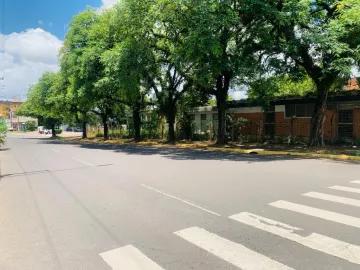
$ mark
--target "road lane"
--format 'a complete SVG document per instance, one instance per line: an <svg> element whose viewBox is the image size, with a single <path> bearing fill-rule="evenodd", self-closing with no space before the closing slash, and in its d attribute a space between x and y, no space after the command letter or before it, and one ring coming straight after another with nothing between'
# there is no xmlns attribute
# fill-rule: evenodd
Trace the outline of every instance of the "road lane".
<svg viewBox="0 0 360 270"><path fill-rule="evenodd" d="M345 245L360 246L357 228L309 217L302 217L291 212L269 206L274 201L287 200L292 202L360 218L356 207L303 196L307 192L320 192L355 200L358 195L329 189L333 185L351 186L350 182L357 178L358 165L322 161L286 159L270 159L237 155L224 155L197 151L130 147L115 147L88 145L83 146L64 144L47 140L24 139L10 136L8 143L9 150L0 152L2 178L0 184L0 213L7 221L0 224L0 233L5 236L3 241L13 244L0 247L0 263L6 262L4 269L24 269L26 263L36 269L66 269L111 269L111 265L121 265L121 261L108 263L99 255L130 246L135 258L145 258L141 254L163 269L239 269L234 265L211 254L209 244L199 247L178 237L174 233L196 227L203 228L210 234L216 234L223 242L249 250L249 254L255 254L294 269L356 269L356 265L339 257L312 249L279 236L230 220L228 216L243 212L249 212L301 228L304 235L316 234L338 240ZM321 176L314 177L310 170L300 170L305 166L313 166ZM163 194L144 188L141 184L163 192ZM10 228L21 228L20 236L14 236L16 230ZM220 216L204 211L198 207L212 211ZM170 194L181 200L163 195ZM20 224L23 219L27 224ZM22 209L23 197L25 205ZM84 162L77 162L74 158Z"/></svg>

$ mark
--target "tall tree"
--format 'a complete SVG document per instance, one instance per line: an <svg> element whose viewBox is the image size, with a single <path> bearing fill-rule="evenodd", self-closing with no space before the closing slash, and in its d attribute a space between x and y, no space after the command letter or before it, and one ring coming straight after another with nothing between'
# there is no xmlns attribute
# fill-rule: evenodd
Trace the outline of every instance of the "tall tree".
<svg viewBox="0 0 360 270"><path fill-rule="evenodd" d="M175 143L175 120L178 102L186 91L190 88L193 82L191 79L192 71L192 64L185 61L180 49L183 42L183 27L178 19L178 11L185 7L180 1L160 1L156 0L148 1L124 0L117 7L117 24L119 29L124 33L123 38L132 44L136 44L142 48L142 50L137 50L137 55L132 56L139 62L129 69L138 70L140 75L139 80L141 85L146 89L153 91L156 97L156 101L161 113L167 118L169 128L168 131L169 142Z"/></svg>
<svg viewBox="0 0 360 270"><path fill-rule="evenodd" d="M83 137L87 137L86 130L86 125L89 113L94 107L94 75L89 67L88 55L87 53L90 41L89 36L92 26L97 20L99 15L93 9L87 9L87 10L75 16L70 23L70 28L65 37L64 43L60 53L60 58L61 72L68 82L67 95L67 101L68 107L74 115L80 114L83 122Z"/></svg>
<svg viewBox="0 0 360 270"><path fill-rule="evenodd" d="M359 30L360 2L356 0L309 0L305 1L291 0L274 0L257 1L245 0L243 7L243 13L252 16L257 23L253 25L254 45L264 57L261 61L268 63L277 70L293 74L304 70L311 79L316 87L317 99L311 122L309 147L324 146L324 126L327 96L330 90L338 81L350 76L352 68L359 59Z"/></svg>
<svg viewBox="0 0 360 270"><path fill-rule="evenodd" d="M242 84L244 80L252 70L254 61L252 48L249 45L248 40L250 37L246 31L247 27L251 20L244 18L239 18L240 6L239 1L227 0L220 1L214 0L205 1L199 0L187 0L186 6L181 17L182 21L182 25L186 28L183 48L186 52L187 58L194 62L197 78L197 85L204 91L215 96L218 110L218 124L217 143L223 146L226 142L226 128L225 124L228 94L231 86Z"/></svg>
<svg viewBox="0 0 360 270"><path fill-rule="evenodd" d="M43 119L46 127L52 129L52 137L56 137L56 132L55 128L62 123L63 118L64 98L63 91L59 88L62 84L60 83L61 79L59 74L49 72L45 72L42 76L37 83L31 86L28 93L27 100L24 104L20 106L18 114Z"/></svg>
<svg viewBox="0 0 360 270"><path fill-rule="evenodd" d="M116 107L119 106L119 89L113 78L109 77L107 70L106 61L104 61L104 56L106 58L108 51L112 50L116 44L115 31L112 23L114 11L112 8L101 13L97 18L96 22L93 23L89 32L89 38L87 46L84 51L84 55L86 60L84 64L84 73L90 82L92 82L92 95L94 99L94 108L92 111L101 117L104 128L104 139L109 140L109 130L108 121L115 116Z"/></svg>
<svg viewBox="0 0 360 270"><path fill-rule="evenodd" d="M105 66L105 72L106 80L113 85L113 87L117 89L118 93L116 99L119 104L124 104L131 108L132 112L135 132L135 141L141 141L141 112L145 107L145 97L148 92L148 88L142 87L141 81L142 75L147 66L147 57L145 53L148 49L131 39L121 39L114 48L103 54L102 62Z"/></svg>

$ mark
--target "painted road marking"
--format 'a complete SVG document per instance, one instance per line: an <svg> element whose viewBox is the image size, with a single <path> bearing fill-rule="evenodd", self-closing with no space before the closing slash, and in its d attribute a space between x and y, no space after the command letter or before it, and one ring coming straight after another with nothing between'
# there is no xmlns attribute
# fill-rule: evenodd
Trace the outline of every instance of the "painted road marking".
<svg viewBox="0 0 360 270"><path fill-rule="evenodd" d="M360 184L360 180L354 180L356 181L351 181L351 183Z"/></svg>
<svg viewBox="0 0 360 270"><path fill-rule="evenodd" d="M353 206L360 207L360 200L353 199L344 197L337 196L326 194L315 192L310 192L302 195L305 196L319 199L344 204Z"/></svg>
<svg viewBox="0 0 360 270"><path fill-rule="evenodd" d="M84 164L91 167L95 167L95 166L91 164L81 160L75 158L71 158L74 160Z"/></svg>
<svg viewBox="0 0 360 270"><path fill-rule="evenodd" d="M302 236L296 233L304 230L292 226L253 214L245 212L231 216L229 218L250 226L273 234L298 243L310 248L348 261L356 264L360 264L360 246L358 246L322 235L316 233L312 233L307 236Z"/></svg>
<svg viewBox="0 0 360 270"><path fill-rule="evenodd" d="M303 205L293 203L285 201L278 201L276 202L268 204L270 205L279 208L288 210L323 219L355 227L360 228L360 218L355 217L324 210Z"/></svg>
<svg viewBox="0 0 360 270"><path fill-rule="evenodd" d="M129 245L124 247L116 249L99 254L108 265L114 270L144 270L142 269L151 270L165 270L162 268L146 256L139 250L131 245Z"/></svg>
<svg viewBox="0 0 360 270"><path fill-rule="evenodd" d="M154 191L158 193L174 199L175 199L184 203L192 206L202 210L206 212L217 216L221 216L221 215L215 212L209 210L205 208L194 204L185 200L159 190L152 187L141 184L141 186L150 190Z"/></svg>
<svg viewBox="0 0 360 270"><path fill-rule="evenodd" d="M59 151L55 149L51 148L51 150L59 154L60 154L60 151Z"/></svg>
<svg viewBox="0 0 360 270"><path fill-rule="evenodd" d="M179 231L174 233L187 241L208 252L224 260L233 265L245 270L290 270L291 268L245 247L240 244L233 242L198 227L194 227Z"/></svg>
<svg viewBox="0 0 360 270"><path fill-rule="evenodd" d="M360 189L353 188L349 187L339 186L331 186L333 187L328 187L331 189L350 192L356 193L360 193Z"/></svg>

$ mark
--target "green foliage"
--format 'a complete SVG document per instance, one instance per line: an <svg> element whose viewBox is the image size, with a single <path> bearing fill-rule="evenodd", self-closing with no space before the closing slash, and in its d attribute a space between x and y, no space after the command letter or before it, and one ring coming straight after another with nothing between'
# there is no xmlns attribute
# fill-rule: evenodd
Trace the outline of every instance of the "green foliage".
<svg viewBox="0 0 360 270"><path fill-rule="evenodd" d="M0 119L0 146L3 146L5 144L5 140L8 129L6 124L5 119L1 118Z"/></svg>
<svg viewBox="0 0 360 270"><path fill-rule="evenodd" d="M62 133L63 132L62 129L55 129L56 134L58 135Z"/></svg>
<svg viewBox="0 0 360 270"><path fill-rule="evenodd" d="M248 98L253 102L266 108L270 103L270 102L276 98L288 96L297 96L302 97L316 92L316 88L312 80L307 76L305 76L299 80L295 80L286 74L285 76L272 76L265 78L260 78L250 83L248 90Z"/></svg>
<svg viewBox="0 0 360 270"><path fill-rule="evenodd" d="M27 120L29 121L26 121L25 125L26 131L35 131L37 129L37 125L36 121L32 120Z"/></svg>
<svg viewBox="0 0 360 270"><path fill-rule="evenodd" d="M242 117L236 117L233 115L228 114L226 124L227 122L227 134L229 134L231 140L234 141L244 142L246 139L246 138L243 133L243 129L247 127L250 123L251 122L247 119Z"/></svg>
<svg viewBox="0 0 360 270"><path fill-rule="evenodd" d="M4 118L0 118L0 135L1 135L5 136L7 133L8 129Z"/></svg>
<svg viewBox="0 0 360 270"><path fill-rule="evenodd" d="M18 115L22 115L31 117L35 118L39 118L43 119L44 124L47 128L51 128L57 125L61 124L63 118L64 108L64 101L63 96L61 93L60 85L59 81L61 80L60 74L57 73L45 72L36 84L32 85L29 90L27 100L24 104L19 107Z"/></svg>

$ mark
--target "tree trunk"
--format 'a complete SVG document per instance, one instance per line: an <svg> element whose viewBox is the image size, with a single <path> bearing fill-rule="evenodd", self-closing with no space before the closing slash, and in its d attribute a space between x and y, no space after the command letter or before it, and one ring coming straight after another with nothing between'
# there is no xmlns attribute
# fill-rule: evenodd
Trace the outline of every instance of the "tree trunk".
<svg viewBox="0 0 360 270"><path fill-rule="evenodd" d="M83 115L82 130L83 128L82 133L82 138L85 139L87 138L87 116L85 112Z"/></svg>
<svg viewBox="0 0 360 270"><path fill-rule="evenodd" d="M224 145L227 143L226 132L226 98L225 101L221 100L218 100L217 102L218 114L218 129L217 144L220 145Z"/></svg>
<svg viewBox="0 0 360 270"><path fill-rule="evenodd" d="M175 132L175 127L176 109L176 101L170 94L167 106L167 112L168 130L168 139L170 144L175 144L176 139Z"/></svg>
<svg viewBox="0 0 360 270"><path fill-rule="evenodd" d="M231 76L220 76L217 78L216 91L216 98L218 113L218 127L217 144L222 146L226 144L227 143L226 130L226 114L227 100L228 92L230 84Z"/></svg>
<svg viewBox="0 0 360 270"><path fill-rule="evenodd" d="M82 126L82 130L83 128L82 133L82 138L85 139L87 138L87 122L85 121L83 121Z"/></svg>
<svg viewBox="0 0 360 270"><path fill-rule="evenodd" d="M51 125L52 134L52 138L56 138L56 132L55 125Z"/></svg>
<svg viewBox="0 0 360 270"><path fill-rule="evenodd" d="M174 129L175 121L175 117L176 116L173 115L169 116L168 121L169 128L168 132L169 142L171 144L175 144L175 139L176 141L175 134L175 127Z"/></svg>
<svg viewBox="0 0 360 270"><path fill-rule="evenodd" d="M141 124L140 107L136 105L135 105L133 109L133 119L134 123L135 135L134 140L137 142L141 141Z"/></svg>
<svg viewBox="0 0 360 270"><path fill-rule="evenodd" d="M310 147L323 147L325 146L324 137L324 124L326 117L325 112L326 114L326 106L328 93L329 89L325 89L318 86L318 96L316 102L315 107L312 118L310 128L310 135L308 145Z"/></svg>
<svg viewBox="0 0 360 270"><path fill-rule="evenodd" d="M109 129L107 121L107 117L105 115L102 120L103 121L104 131L104 140L109 140Z"/></svg>

